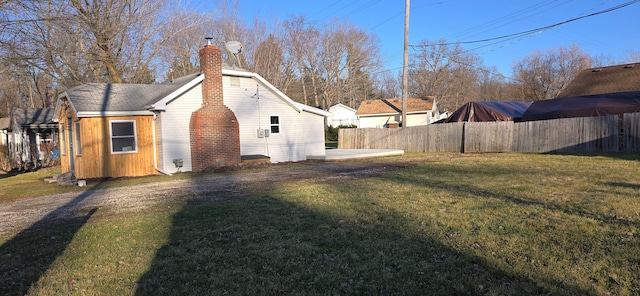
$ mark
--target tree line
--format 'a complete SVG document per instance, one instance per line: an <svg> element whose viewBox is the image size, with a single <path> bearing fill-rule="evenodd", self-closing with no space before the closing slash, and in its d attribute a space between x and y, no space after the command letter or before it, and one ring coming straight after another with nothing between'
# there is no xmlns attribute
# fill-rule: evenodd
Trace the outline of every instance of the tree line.
<svg viewBox="0 0 640 296"><path fill-rule="evenodd" d="M223 50L223 58L227 64L258 73L296 101L325 109L338 102L356 109L362 100L400 97L400 70L385 70L377 36L345 20L335 19L319 22L300 15L293 15L283 20L269 20L255 19L249 24L237 16L237 1L221 1L213 11L205 13L189 9L188 4L167 0L40 0L0 1L0 116L6 116L13 107L51 107L59 91L86 83L157 83L171 78L199 72L197 51L204 43L204 37L211 36L215 45ZM594 58L575 45L531 53L513 64L511 77L507 78L494 67L485 66L480 55L443 40L424 40L410 50L409 95L418 97L435 96L441 109L452 111L468 101L488 100L495 101L527 101L554 98L581 69L615 63L613 58ZM234 56L224 50L225 43L232 40L239 41L244 45L241 54ZM631 53L620 62L635 62L640 60L638 53Z"/></svg>

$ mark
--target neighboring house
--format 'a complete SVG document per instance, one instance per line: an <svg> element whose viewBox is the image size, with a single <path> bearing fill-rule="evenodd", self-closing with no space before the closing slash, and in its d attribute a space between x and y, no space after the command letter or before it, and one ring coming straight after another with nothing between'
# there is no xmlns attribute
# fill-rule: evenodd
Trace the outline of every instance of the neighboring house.
<svg viewBox="0 0 640 296"><path fill-rule="evenodd" d="M2 117L4 118L0 118L0 146L5 146L5 148L8 144L8 131L10 123L10 117Z"/></svg>
<svg viewBox="0 0 640 296"><path fill-rule="evenodd" d="M242 156L257 155L269 156L272 162L298 161L305 160L308 155L324 154L324 121L329 112L301 104L293 101L256 73L229 67L222 64L221 51L210 44L199 50L202 73L186 76L167 83L152 85L128 84L87 84L72 88L59 95L56 113L61 130L61 166L63 172L73 171L78 179L151 175L159 172L169 174L179 171L200 171L217 167L239 165Z"/></svg>
<svg viewBox="0 0 640 296"><path fill-rule="evenodd" d="M566 88L561 91L557 98L571 97L623 92L629 92L640 91L640 62L634 64L616 65L612 66L587 69L582 71L568 84Z"/></svg>
<svg viewBox="0 0 640 296"><path fill-rule="evenodd" d="M58 125L53 121L54 113L54 109L48 108L12 108L8 129L3 134L6 138L7 151L10 162L14 165L25 164L32 164L41 165L41 161L51 158L57 158L57 148L56 141Z"/></svg>
<svg viewBox="0 0 640 296"><path fill-rule="evenodd" d="M356 110L340 103L331 106L328 111L329 111L330 115L327 119L327 125L332 127L345 126L351 125L352 126L357 126L358 120L356 114Z"/></svg>
<svg viewBox="0 0 640 296"><path fill-rule="evenodd" d="M358 128L385 128L402 126L402 99L396 98L392 99L372 100L366 100L361 103L356 113L358 120ZM406 112L407 122L406 126L413 126L426 125L434 122L440 119L440 113L437 107L434 96L424 98L407 98L407 108Z"/></svg>

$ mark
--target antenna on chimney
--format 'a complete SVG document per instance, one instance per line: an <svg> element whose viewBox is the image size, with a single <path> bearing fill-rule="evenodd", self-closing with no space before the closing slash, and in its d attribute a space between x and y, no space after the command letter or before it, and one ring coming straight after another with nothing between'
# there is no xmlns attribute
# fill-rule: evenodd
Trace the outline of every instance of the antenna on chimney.
<svg viewBox="0 0 640 296"><path fill-rule="evenodd" d="M205 37L205 38L207 41L206 46L213 45L212 42L213 37Z"/></svg>
<svg viewBox="0 0 640 296"><path fill-rule="evenodd" d="M225 43L226 50L227 49L234 57L234 62L237 62L239 67L242 67L240 63L240 61L237 55L242 52L242 44L238 41L229 41Z"/></svg>

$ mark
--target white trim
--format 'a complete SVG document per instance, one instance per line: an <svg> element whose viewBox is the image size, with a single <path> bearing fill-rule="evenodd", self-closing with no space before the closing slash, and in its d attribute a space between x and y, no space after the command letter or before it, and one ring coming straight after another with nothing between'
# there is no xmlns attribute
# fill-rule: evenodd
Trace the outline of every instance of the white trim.
<svg viewBox="0 0 640 296"><path fill-rule="evenodd" d="M135 120L109 120L110 144L110 153L113 154L120 154L137 153L138 151L137 131L136 122ZM122 151L114 151L113 148L113 139L112 124L115 123L133 123L133 130L134 146L132 150Z"/></svg>
<svg viewBox="0 0 640 296"><path fill-rule="evenodd" d="M94 117L115 116L135 116L146 115L150 116L154 114L153 112L149 111L84 111L76 113L78 118L87 117Z"/></svg>
<svg viewBox="0 0 640 296"><path fill-rule="evenodd" d="M58 128L60 129L59 138L60 143L59 144L59 149L60 155L67 155L67 141L66 137L65 130L67 123L63 122L61 124L60 122Z"/></svg>
<svg viewBox="0 0 640 296"><path fill-rule="evenodd" d="M203 81L205 75L201 73L195 77L195 78L184 85L167 96L163 98L155 103L150 105L147 109L151 110L155 110L162 111L166 110L166 104L183 94L183 93L196 86Z"/></svg>
<svg viewBox="0 0 640 296"><path fill-rule="evenodd" d="M336 103L338 104L335 104L329 107L329 110L333 109L337 107L342 107L348 109L349 111L353 111L354 113L358 111L357 110L345 105L341 103Z"/></svg>
<svg viewBox="0 0 640 296"><path fill-rule="evenodd" d="M227 69L222 68L222 75L231 76L235 76L253 78L260 82L273 92L279 97L286 103L299 113L305 110L295 102L266 80L257 73L242 71Z"/></svg>
<svg viewBox="0 0 640 296"><path fill-rule="evenodd" d="M371 117L388 116L392 116L401 115L401 113L378 113L374 114L356 114L357 117ZM417 111L407 112L408 115L419 114L427 114L432 110L427 110L425 111Z"/></svg>
<svg viewBox="0 0 640 296"><path fill-rule="evenodd" d="M83 148L81 144L81 132L80 134L81 126L80 128L81 122L79 121L75 121L73 129L75 132L73 136L74 138L74 152L76 156L82 156L82 150Z"/></svg>
<svg viewBox="0 0 640 296"><path fill-rule="evenodd" d="M296 102L293 103L297 105L302 109L302 110L307 112L322 116L327 117L331 116L331 113L323 110L306 105Z"/></svg>
<svg viewBox="0 0 640 296"><path fill-rule="evenodd" d="M282 122L281 117L283 116L277 115L269 115L269 129L270 135L278 135L282 133ZM273 124L271 121L272 117L276 117L278 122L277 124ZM273 127L276 126L278 127L278 131L277 133L273 132L272 127Z"/></svg>

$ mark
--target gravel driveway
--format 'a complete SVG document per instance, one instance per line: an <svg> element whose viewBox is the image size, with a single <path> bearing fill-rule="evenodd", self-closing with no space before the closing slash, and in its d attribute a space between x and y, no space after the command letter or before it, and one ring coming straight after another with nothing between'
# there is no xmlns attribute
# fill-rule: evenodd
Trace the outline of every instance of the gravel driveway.
<svg viewBox="0 0 640 296"><path fill-rule="evenodd" d="M405 168L415 161L424 161L436 158L450 158L451 156L439 155L441 156L430 156L374 159L336 162L308 162L296 164L272 165L268 167L241 170L226 174L199 176L193 179L177 180L124 187L94 190L90 189L83 192L68 193L29 198L0 203L0 236L25 229L37 223L39 225L55 226L57 220L65 220L83 216L93 210L98 209L116 214L126 212L139 211L163 203L174 203L193 198L213 200L243 196L248 193L271 188L279 183L302 180L323 181L329 182L343 178L358 178L372 176L387 171Z"/></svg>

